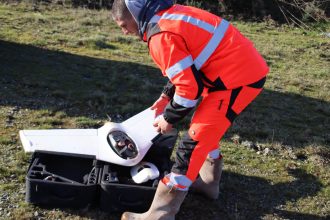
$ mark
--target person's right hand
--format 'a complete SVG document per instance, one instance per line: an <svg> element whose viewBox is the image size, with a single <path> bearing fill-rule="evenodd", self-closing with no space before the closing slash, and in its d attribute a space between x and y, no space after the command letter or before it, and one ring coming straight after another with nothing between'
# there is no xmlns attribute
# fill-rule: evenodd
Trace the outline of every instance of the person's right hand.
<svg viewBox="0 0 330 220"><path fill-rule="evenodd" d="M170 98L164 94L161 94L161 95L155 102L151 107L151 110L155 110L155 118L159 115L163 113L166 106L170 100Z"/></svg>

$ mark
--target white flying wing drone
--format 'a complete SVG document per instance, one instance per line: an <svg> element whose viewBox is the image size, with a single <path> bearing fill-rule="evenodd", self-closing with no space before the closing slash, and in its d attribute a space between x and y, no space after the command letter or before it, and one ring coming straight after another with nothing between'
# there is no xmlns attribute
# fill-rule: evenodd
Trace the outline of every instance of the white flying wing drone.
<svg viewBox="0 0 330 220"><path fill-rule="evenodd" d="M65 153L87 155L91 155L96 157L96 159L108 162L125 166L133 166L139 163L152 145L152 140L159 134L153 126L154 118L154 112L149 108L121 123L115 123L109 122L98 129L60 129L38 130L22 130L19 132L21 141L24 148L25 152L43 151Z"/></svg>

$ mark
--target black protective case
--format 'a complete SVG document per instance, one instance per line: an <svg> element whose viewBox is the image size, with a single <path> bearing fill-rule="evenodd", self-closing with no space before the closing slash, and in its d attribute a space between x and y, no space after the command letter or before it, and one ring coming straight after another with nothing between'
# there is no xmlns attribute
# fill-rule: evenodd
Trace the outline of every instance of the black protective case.
<svg viewBox="0 0 330 220"><path fill-rule="evenodd" d="M36 205L49 207L68 208L83 208L87 206L99 206L102 211L111 212L133 211L138 212L144 212L149 208L155 193L158 183L163 176L170 172L172 164L170 159L178 134L176 130L166 135L159 135L153 140L153 144L148 152L142 161L147 161L155 164L160 172L160 176L155 180L151 180L142 184L137 184L131 179L130 172L131 167L126 167L95 160L95 157L60 153L54 153L42 151L38 151L33 154L26 178L26 201Z"/></svg>
<svg viewBox="0 0 330 220"><path fill-rule="evenodd" d="M31 163L26 178L26 201L37 205L53 207L62 207L67 208L71 207L76 208L82 208L87 206L96 204L99 192L98 182L101 171L101 167L95 159L91 157L82 157L81 155L63 154L57 154L46 152L35 152L32 157Z"/></svg>

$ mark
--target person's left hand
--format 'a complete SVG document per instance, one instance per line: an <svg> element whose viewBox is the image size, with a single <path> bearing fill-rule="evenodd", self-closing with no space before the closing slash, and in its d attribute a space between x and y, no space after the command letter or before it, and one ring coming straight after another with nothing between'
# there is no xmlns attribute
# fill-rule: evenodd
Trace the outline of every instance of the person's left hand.
<svg viewBox="0 0 330 220"><path fill-rule="evenodd" d="M164 119L163 115L161 115L157 118L156 119L153 125L155 128L156 126L157 132L158 132L162 134L165 134L171 131L173 127L173 125L169 123Z"/></svg>

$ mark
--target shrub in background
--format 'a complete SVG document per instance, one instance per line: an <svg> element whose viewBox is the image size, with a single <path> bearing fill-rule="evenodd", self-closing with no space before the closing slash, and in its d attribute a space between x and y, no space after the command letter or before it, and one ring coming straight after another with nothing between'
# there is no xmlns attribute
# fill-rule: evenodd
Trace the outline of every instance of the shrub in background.
<svg viewBox="0 0 330 220"><path fill-rule="evenodd" d="M266 18L271 18L281 23L285 22L297 24L296 23L316 21L316 22L323 21L328 21L330 14L330 0L206 0L202 1L194 0L177 0L176 3L191 5L201 7L217 14L230 14L238 18L252 20L260 20Z"/></svg>
<svg viewBox="0 0 330 220"><path fill-rule="evenodd" d="M299 25L303 22L312 22L329 21L330 13L330 0L173 0L177 3L199 7L207 10L219 15L231 15L238 19L251 20L261 20L265 18L269 19L270 18L281 23L287 23ZM0 2L18 2L23 1L35 4L42 3L53 3L67 5L72 5L75 7L84 7L92 9L100 9L104 8L111 9L113 0L0 0Z"/></svg>

